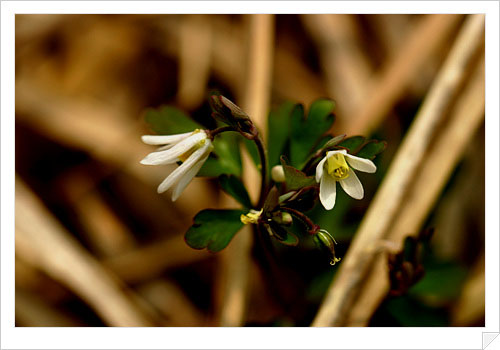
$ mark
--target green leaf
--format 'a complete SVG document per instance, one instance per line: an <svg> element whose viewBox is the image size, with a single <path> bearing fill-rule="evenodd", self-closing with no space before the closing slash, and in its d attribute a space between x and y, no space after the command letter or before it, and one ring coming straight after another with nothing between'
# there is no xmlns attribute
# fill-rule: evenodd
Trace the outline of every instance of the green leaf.
<svg viewBox="0 0 500 350"><path fill-rule="evenodd" d="M329 130L334 120L332 112L335 106L333 101L325 99L319 99L312 103L309 112L308 117L304 119L304 111L302 105L296 105L293 109L291 115L291 134L290 151L291 165L301 169L313 147L318 143L320 137Z"/></svg>
<svg viewBox="0 0 500 350"><path fill-rule="evenodd" d="M388 144L384 141L371 140L368 142L358 151L356 155L359 157L373 160L375 157L377 155L384 151L387 145Z"/></svg>
<svg viewBox="0 0 500 350"><path fill-rule="evenodd" d="M420 297L432 297L435 299L441 299L448 300L456 298L462 289L462 286L467 274L467 270L463 266L450 262L437 262L430 264L424 264L425 268L425 276L409 290L412 295L417 295Z"/></svg>
<svg viewBox="0 0 500 350"><path fill-rule="evenodd" d="M323 146L324 149L328 149L333 147L335 146L345 139L346 135L347 134L343 134L332 138Z"/></svg>
<svg viewBox="0 0 500 350"><path fill-rule="evenodd" d="M226 247L237 232L242 228L243 224L239 217L246 212L242 210L219 210L207 209L198 213L194 219L194 223L185 234L186 243L191 247L195 249L202 249L206 248L211 252L218 252Z"/></svg>
<svg viewBox="0 0 500 350"><path fill-rule="evenodd" d="M304 173L297 169L289 165L287 165L284 157L281 157L281 164L282 164L285 176L285 183L287 191L291 191L301 189L301 188L314 185L316 182L313 176L308 176Z"/></svg>
<svg viewBox="0 0 500 350"><path fill-rule="evenodd" d="M231 175L224 174L219 177L219 182L223 190L234 198L239 202L246 208L251 208L252 206L249 196L245 187L238 177Z"/></svg>
<svg viewBox="0 0 500 350"><path fill-rule="evenodd" d="M350 154L352 154L356 152L360 146L364 143L365 139L365 137L361 136L354 136L345 139L337 145L348 149Z"/></svg>
<svg viewBox="0 0 500 350"><path fill-rule="evenodd" d="M280 164L280 157L284 152L287 141L290 136L290 122L292 110L294 108L294 104L290 102L285 102L278 108L271 111L268 118L268 138L267 142L268 148L268 157L269 169L276 165Z"/></svg>
<svg viewBox="0 0 500 350"><path fill-rule="evenodd" d="M151 130L160 135L166 135L183 133L203 128L204 127L197 123L179 109L169 106L164 106L158 109L147 109L145 113L145 120L151 129Z"/></svg>
<svg viewBox="0 0 500 350"><path fill-rule="evenodd" d="M213 141L214 149L212 153L203 166L197 176L217 177L223 174L232 174L240 177L242 169L238 142L238 134L229 132L225 132L218 135Z"/></svg>
<svg viewBox="0 0 500 350"><path fill-rule="evenodd" d="M382 312L390 314L393 317L397 324L383 325L384 326L395 326L418 327L424 326L427 327L444 327L448 325L449 326L445 309L431 307L409 296L401 296L403 297L391 298L381 305Z"/></svg>

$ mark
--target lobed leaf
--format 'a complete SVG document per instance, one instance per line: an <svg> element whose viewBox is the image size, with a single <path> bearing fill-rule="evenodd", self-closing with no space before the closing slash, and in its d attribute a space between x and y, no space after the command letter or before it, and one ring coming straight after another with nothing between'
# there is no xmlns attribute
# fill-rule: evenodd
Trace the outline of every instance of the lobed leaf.
<svg viewBox="0 0 500 350"><path fill-rule="evenodd" d="M318 143L320 137L329 130L334 121L334 117L332 113L335 106L335 102L327 99L320 99L313 102L310 108L307 119L304 116L304 109L302 105L297 105L292 109L291 116L291 128L290 155L291 165L301 169L313 147Z"/></svg>
<svg viewBox="0 0 500 350"><path fill-rule="evenodd" d="M287 141L290 136L290 126L291 114L294 107L294 104L290 102L285 102L278 108L271 111L268 118L268 137L267 141L268 151L268 157L269 169L276 165L280 164L280 157L284 152Z"/></svg>
<svg viewBox="0 0 500 350"><path fill-rule="evenodd" d="M353 136L343 140L342 142L338 143L338 146L348 149L348 153L353 154L354 154L365 141L365 137L361 136Z"/></svg>
<svg viewBox="0 0 500 350"><path fill-rule="evenodd" d="M377 155L384 151L387 145L386 141L371 140L365 144L357 153L356 155L359 157L373 160Z"/></svg>
<svg viewBox="0 0 500 350"><path fill-rule="evenodd" d="M284 157L281 157L281 163L284 171L285 177L285 183L287 191L292 191L301 189L301 188L314 185L316 182L313 176L308 176L301 171L289 165L287 165Z"/></svg>
<svg viewBox="0 0 500 350"><path fill-rule="evenodd" d="M193 224L185 234L186 243L191 247L195 249L202 249L206 248L211 252L218 252L226 247L237 232L242 228L243 224L240 219L241 215L247 213L243 210L219 210L208 209L200 211L195 217Z"/></svg>

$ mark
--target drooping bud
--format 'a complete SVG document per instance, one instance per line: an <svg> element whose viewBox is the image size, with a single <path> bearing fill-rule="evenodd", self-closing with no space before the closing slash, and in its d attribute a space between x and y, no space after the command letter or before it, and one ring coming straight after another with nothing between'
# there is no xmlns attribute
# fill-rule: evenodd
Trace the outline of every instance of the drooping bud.
<svg viewBox="0 0 500 350"><path fill-rule="evenodd" d="M323 229L320 229L314 237L315 242L322 248L327 251L331 256L331 260L329 264L334 265L342 259L336 257L335 252L334 245L335 247L336 242L332 235L327 231Z"/></svg>
<svg viewBox="0 0 500 350"><path fill-rule="evenodd" d="M258 136L258 131L256 127L252 122L250 118L241 108L225 97L221 95L212 95L210 98L210 104L213 111L212 116L217 119L233 127L247 139L254 139Z"/></svg>

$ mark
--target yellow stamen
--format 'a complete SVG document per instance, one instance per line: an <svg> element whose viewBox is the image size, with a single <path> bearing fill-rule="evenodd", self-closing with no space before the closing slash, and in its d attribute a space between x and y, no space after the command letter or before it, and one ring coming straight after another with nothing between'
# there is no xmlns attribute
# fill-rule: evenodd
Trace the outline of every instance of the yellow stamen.
<svg viewBox="0 0 500 350"><path fill-rule="evenodd" d="M346 178L350 175L349 172L350 170L346 162L345 158L343 154L338 153L333 155L327 159L326 169L328 174L332 176L337 180L342 180Z"/></svg>
<svg viewBox="0 0 500 350"><path fill-rule="evenodd" d="M259 211L258 211L251 209L249 213L245 214L242 214L240 217L241 222L246 225L247 224L257 224L258 222L258 220L263 211L263 209L262 209Z"/></svg>

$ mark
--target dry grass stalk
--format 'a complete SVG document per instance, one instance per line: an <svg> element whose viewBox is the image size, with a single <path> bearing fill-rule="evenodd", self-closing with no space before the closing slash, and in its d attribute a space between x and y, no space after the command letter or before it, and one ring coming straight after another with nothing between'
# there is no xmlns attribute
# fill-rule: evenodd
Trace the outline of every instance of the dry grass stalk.
<svg viewBox="0 0 500 350"><path fill-rule="evenodd" d="M124 289L124 285L105 269L78 244L71 236L43 206L36 197L20 180L16 178L16 201L15 205L16 215L16 253L40 268L50 276L69 287L92 307L109 326L150 326L154 324L150 318L144 314L132 300L132 294Z"/></svg>
<svg viewBox="0 0 500 350"><path fill-rule="evenodd" d="M15 306L16 326L49 327L78 327L85 326L81 322L66 314L57 310L49 305L39 295L22 290L16 286L15 297Z"/></svg>
<svg viewBox="0 0 500 350"><path fill-rule="evenodd" d="M270 101L274 34L274 15L251 15L247 17L249 21L249 31L248 66L245 96L242 107L250 116L259 129L264 140L267 133L267 115ZM250 254L252 242L252 228L247 224L233 239L230 245L222 254L221 260L222 264L221 270L224 275L220 280L227 284L223 287L223 303L221 308L220 321L220 326L241 326L244 322L246 307L248 280L250 264ZM242 159L245 171L243 179L254 203L259 191L259 175L248 155Z"/></svg>
<svg viewBox="0 0 500 350"><path fill-rule="evenodd" d="M476 263L469 274L458 300L455 304L452 311L451 320L452 326L462 327L473 326L477 325L485 315L485 289L486 285L485 276L485 256L483 255L478 258Z"/></svg>
<svg viewBox="0 0 500 350"><path fill-rule="evenodd" d="M158 279L141 284L137 289L139 294L161 312L162 316L167 320L169 326L197 327L206 325L204 321L204 317L186 296L182 289L172 282L164 279Z"/></svg>
<svg viewBox="0 0 500 350"><path fill-rule="evenodd" d="M32 81L21 79L16 81L16 118L65 145L82 149L98 160L114 165L118 169L122 169L136 178L156 188L169 172L174 169L176 165L163 167L153 166L146 167L138 162L155 148L144 144L139 139L143 129L142 123L132 123L124 121L119 111L95 100L82 97L78 99L57 94L47 89L41 89ZM198 211L210 205L210 199L208 185L204 179L196 178L186 189L184 195L179 198L176 205L184 211L193 215Z"/></svg>
<svg viewBox="0 0 500 350"><path fill-rule="evenodd" d="M472 15L466 21L449 55L397 153L383 182L365 216L337 274L327 293L326 297L314 321L312 326L328 326L344 324L348 311L353 305L368 270L374 261L379 245L380 240L384 238L400 207L405 199L405 193L418 168L422 163L423 158L439 123L442 119L464 76L468 65L481 46L484 29L484 15Z"/></svg>
<svg viewBox="0 0 500 350"><path fill-rule="evenodd" d="M451 114L451 120L447 123L419 170L419 174L412 185L398 214L393 225L386 236L396 250L401 250L406 235L418 233L422 225L437 201L438 197L469 144L483 121L485 97L484 84L484 63L480 62L473 78L463 93L459 96ZM366 326L378 306L388 292L389 286L387 267L387 255L382 253L377 257L377 261L363 287L355 305L348 313L346 326Z"/></svg>
<svg viewBox="0 0 500 350"><path fill-rule="evenodd" d="M99 256L108 257L129 251L135 247L135 238L128 228L114 212L110 206L96 190L80 195L80 186L88 187L86 179L79 177L74 177L64 183L66 192L71 198L72 203L81 223L83 224L88 242Z"/></svg>
<svg viewBox="0 0 500 350"><path fill-rule="evenodd" d="M326 85L330 97L338 101L339 115L353 114L355 108L366 95L368 88L366 82L370 80L372 73L371 63L362 50L359 38L356 34L357 24L354 15L307 14L301 16L302 21L318 48L322 69L326 76Z"/></svg>
<svg viewBox="0 0 500 350"><path fill-rule="evenodd" d="M178 49L179 55L179 84L177 98L180 105L188 110L192 110L200 106L203 102L206 96L206 89L210 74L212 43L212 31L211 20L205 16L199 15L186 15L180 24L180 48Z"/></svg>
<svg viewBox="0 0 500 350"><path fill-rule="evenodd" d="M461 15L443 14L426 15L412 32L410 36L394 58L390 60L382 71L376 75L368 85L373 93L369 94L367 98L352 114L343 119L348 120L348 124L339 126L339 130L349 135L362 134L369 134L375 130L397 101L402 95L415 77L419 75L422 68L442 45L462 17Z"/></svg>
<svg viewBox="0 0 500 350"><path fill-rule="evenodd" d="M169 238L129 252L109 258L103 261L103 264L119 276L120 278L128 283L133 283L142 282L159 275L164 271L170 268L182 266L213 257L211 253L204 251L192 250L185 242L181 234L172 238Z"/></svg>

